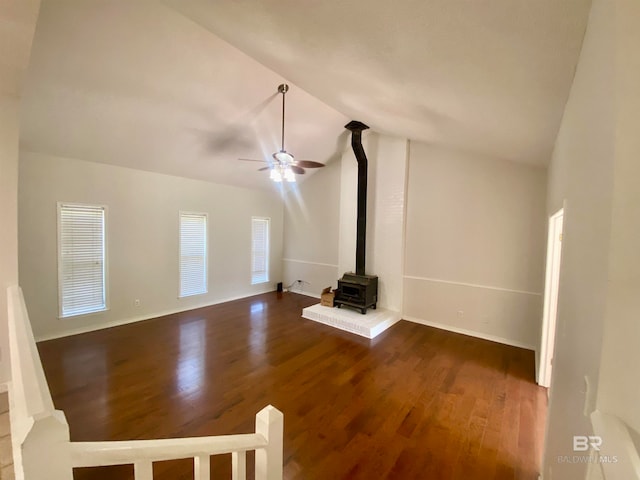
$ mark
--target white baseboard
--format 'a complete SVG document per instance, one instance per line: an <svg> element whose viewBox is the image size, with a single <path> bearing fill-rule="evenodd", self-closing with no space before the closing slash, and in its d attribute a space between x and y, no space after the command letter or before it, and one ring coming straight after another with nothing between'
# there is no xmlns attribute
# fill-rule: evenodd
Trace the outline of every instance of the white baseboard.
<svg viewBox="0 0 640 480"><path fill-rule="evenodd" d="M322 297L318 294L317 294L305 291L287 290L287 292L292 293L300 294L303 295L318 299L319 299Z"/></svg>
<svg viewBox="0 0 640 480"><path fill-rule="evenodd" d="M455 327L445 324L430 321L414 317L403 315L402 319L416 323L452 332L461 334L508 345L535 351L535 347L518 341L498 336L483 333L466 329Z"/></svg>
<svg viewBox="0 0 640 480"><path fill-rule="evenodd" d="M39 336L35 339L38 342L50 340L104 329L152 319L183 312L216 305L253 296L276 291L271 288L267 290L259 292L254 292L250 294L231 297L197 305L154 313L140 316L106 322L98 325L92 325L50 334Z"/></svg>

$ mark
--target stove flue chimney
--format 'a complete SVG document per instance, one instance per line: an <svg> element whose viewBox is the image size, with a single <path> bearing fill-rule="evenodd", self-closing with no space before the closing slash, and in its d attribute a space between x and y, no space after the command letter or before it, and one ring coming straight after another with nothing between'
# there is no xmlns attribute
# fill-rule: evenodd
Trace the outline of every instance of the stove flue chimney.
<svg viewBox="0 0 640 480"><path fill-rule="evenodd" d="M357 207L356 256L356 275L365 275L366 243L366 224L367 202L367 187L368 161L361 140L362 132L370 127L358 121L351 121L344 127L352 132L351 143L358 165Z"/></svg>

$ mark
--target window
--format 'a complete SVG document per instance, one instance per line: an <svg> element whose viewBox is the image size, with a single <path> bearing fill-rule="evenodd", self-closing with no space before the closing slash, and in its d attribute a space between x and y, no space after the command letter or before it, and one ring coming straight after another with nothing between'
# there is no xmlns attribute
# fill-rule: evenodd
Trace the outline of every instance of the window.
<svg viewBox="0 0 640 480"><path fill-rule="evenodd" d="M58 271L59 313L62 318L107 310L106 277L106 248L105 244L106 208L102 206L58 203Z"/></svg>
<svg viewBox="0 0 640 480"><path fill-rule="evenodd" d="M207 215L200 213L188 213L180 212L180 263L179 267L180 273L180 283L179 296L183 297L200 294L207 293Z"/></svg>
<svg viewBox="0 0 640 480"><path fill-rule="evenodd" d="M263 283L269 281L269 218L252 217L252 248L251 271L251 284Z"/></svg>

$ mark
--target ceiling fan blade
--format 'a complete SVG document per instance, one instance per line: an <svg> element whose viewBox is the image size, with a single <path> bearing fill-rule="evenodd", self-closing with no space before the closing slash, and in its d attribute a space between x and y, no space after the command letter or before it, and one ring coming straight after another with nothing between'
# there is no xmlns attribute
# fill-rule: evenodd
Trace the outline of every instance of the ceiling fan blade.
<svg viewBox="0 0 640 480"><path fill-rule="evenodd" d="M325 166L325 165L319 162L317 162L309 160L298 160L300 161L296 161L296 165L303 168L320 168Z"/></svg>
<svg viewBox="0 0 640 480"><path fill-rule="evenodd" d="M269 163L265 160L252 159L244 158L238 158L239 161L257 162L264 163Z"/></svg>
<svg viewBox="0 0 640 480"><path fill-rule="evenodd" d="M258 171L262 171L269 170L273 167L269 166L265 166L267 167L263 167L259 169L258 170Z"/></svg>
<svg viewBox="0 0 640 480"><path fill-rule="evenodd" d="M305 172L304 168L302 168L296 165L293 165L289 168L296 174L301 175L305 174Z"/></svg>

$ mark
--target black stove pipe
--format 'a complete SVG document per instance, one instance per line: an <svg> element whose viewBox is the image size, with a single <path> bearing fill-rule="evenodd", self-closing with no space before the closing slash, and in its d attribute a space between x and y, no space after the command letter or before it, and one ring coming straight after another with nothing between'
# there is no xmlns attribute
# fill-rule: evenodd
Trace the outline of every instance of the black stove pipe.
<svg viewBox="0 0 640 480"><path fill-rule="evenodd" d="M365 275L366 237L367 188L368 161L361 141L362 131L368 129L368 126L358 121L351 121L344 127L352 132L351 143L358 165L357 213L356 252L356 275Z"/></svg>

